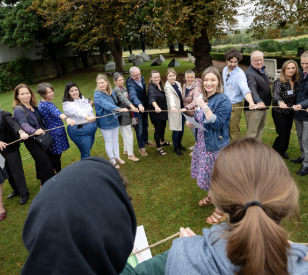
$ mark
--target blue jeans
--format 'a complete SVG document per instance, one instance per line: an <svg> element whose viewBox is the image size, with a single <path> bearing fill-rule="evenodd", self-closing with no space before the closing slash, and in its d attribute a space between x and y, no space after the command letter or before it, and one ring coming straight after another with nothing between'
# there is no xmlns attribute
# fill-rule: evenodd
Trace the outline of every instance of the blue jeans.
<svg viewBox="0 0 308 275"><path fill-rule="evenodd" d="M89 157L92 146L95 140L95 135L97 128L97 123L95 120L95 122L84 124L82 128L78 129L78 125L72 126L68 126L67 129L68 134L71 139L76 145L80 151L81 155L81 159L83 159Z"/></svg>
<svg viewBox="0 0 308 275"><path fill-rule="evenodd" d="M148 142L148 113L143 113L139 112L138 114L137 112L138 118L138 122L140 122L136 125L135 126L136 135L139 147L140 148L144 148L146 143Z"/></svg>
<svg viewBox="0 0 308 275"><path fill-rule="evenodd" d="M172 138L174 146L174 147L178 147L181 144L184 133L185 119L185 118L182 114L182 131L173 131Z"/></svg>

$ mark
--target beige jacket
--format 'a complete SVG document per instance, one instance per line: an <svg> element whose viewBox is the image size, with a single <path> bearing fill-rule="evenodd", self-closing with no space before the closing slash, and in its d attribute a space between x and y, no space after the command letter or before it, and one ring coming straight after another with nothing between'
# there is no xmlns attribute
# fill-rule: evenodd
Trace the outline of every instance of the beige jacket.
<svg viewBox="0 0 308 275"><path fill-rule="evenodd" d="M177 93L170 83L167 81L165 84L164 88L167 100L168 112L169 129L175 131L182 131L182 119L181 106L180 99ZM171 108L175 106L177 108L178 112L179 113L173 113L171 112ZM182 95L182 90L181 85L178 81L175 82L179 89Z"/></svg>

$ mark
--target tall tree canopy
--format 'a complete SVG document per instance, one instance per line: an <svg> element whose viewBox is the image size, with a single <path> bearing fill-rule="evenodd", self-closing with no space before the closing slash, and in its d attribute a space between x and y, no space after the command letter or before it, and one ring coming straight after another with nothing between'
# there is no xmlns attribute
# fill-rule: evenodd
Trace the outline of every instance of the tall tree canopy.
<svg viewBox="0 0 308 275"><path fill-rule="evenodd" d="M122 63L122 43L121 38L126 29L126 25L133 21L136 21L135 15L138 14L138 10L144 8L148 1L134 1L126 0L110 1L88 0L34 0L34 6L37 10L46 20L46 26L55 25L62 26L64 30L69 30L71 33L71 38L74 42L69 43L79 49L90 49L99 45L100 41L108 42L109 48L114 58L116 65L116 70L120 72L124 71Z"/></svg>
<svg viewBox="0 0 308 275"><path fill-rule="evenodd" d="M255 18L249 27L248 32L252 33L254 37L259 38L280 38L283 30L291 27L295 29L295 31L292 35L294 36L302 33L307 28L308 20L308 1L304 0L245 0L248 5L246 10L244 11L244 15ZM250 8L253 6L254 8Z"/></svg>
<svg viewBox="0 0 308 275"><path fill-rule="evenodd" d="M32 7L32 0L25 0L21 1L15 0L0 1L0 32L1 42L9 47L14 47L19 46L24 48L28 48L32 46L36 40L42 45L38 50L38 54L44 58L51 58L53 61L57 71L57 76L61 78L62 72L57 57L62 53L67 50L66 46L68 36L66 32L64 32L59 36L59 30L57 25L54 25L47 28L42 27L44 26L43 18L37 15L35 10Z"/></svg>

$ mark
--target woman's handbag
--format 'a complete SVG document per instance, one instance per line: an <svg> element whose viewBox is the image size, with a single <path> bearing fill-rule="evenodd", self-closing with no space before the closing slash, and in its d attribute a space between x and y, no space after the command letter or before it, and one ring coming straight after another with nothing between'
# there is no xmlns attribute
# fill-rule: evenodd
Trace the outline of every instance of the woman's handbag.
<svg viewBox="0 0 308 275"><path fill-rule="evenodd" d="M41 146L44 151L46 151L51 147L54 142L54 140L52 138L51 133L50 135L49 131L45 131L45 132L44 136L43 134L36 136L34 136L34 138Z"/></svg>

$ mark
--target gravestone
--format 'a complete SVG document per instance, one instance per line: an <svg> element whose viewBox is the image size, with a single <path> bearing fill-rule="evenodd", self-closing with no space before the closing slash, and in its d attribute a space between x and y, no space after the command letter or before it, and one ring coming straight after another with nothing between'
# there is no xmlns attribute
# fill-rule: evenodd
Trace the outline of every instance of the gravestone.
<svg viewBox="0 0 308 275"><path fill-rule="evenodd" d="M133 62L134 66L139 66L143 65L143 59L142 58L138 58Z"/></svg>
<svg viewBox="0 0 308 275"><path fill-rule="evenodd" d="M149 55L149 57L151 60L153 56L151 55Z"/></svg>
<svg viewBox="0 0 308 275"><path fill-rule="evenodd" d="M122 59L122 63L124 67L125 66L125 62L123 57Z"/></svg>
<svg viewBox="0 0 308 275"><path fill-rule="evenodd" d="M105 71L115 70L115 62L110 62L109 64L108 62L104 68L104 72Z"/></svg>
<svg viewBox="0 0 308 275"><path fill-rule="evenodd" d="M178 60L174 59L172 59L170 63L169 62L168 67L175 67L180 66L180 62Z"/></svg>
<svg viewBox="0 0 308 275"><path fill-rule="evenodd" d="M151 66L160 66L163 62L164 61L159 58L161 57L156 57L156 59L155 57L151 63Z"/></svg>
<svg viewBox="0 0 308 275"><path fill-rule="evenodd" d="M136 55L135 54L131 54L128 58L128 62L131 63L133 63L136 59Z"/></svg>
<svg viewBox="0 0 308 275"><path fill-rule="evenodd" d="M108 53L106 56L106 60L109 61L110 61L114 59L111 53Z"/></svg>
<svg viewBox="0 0 308 275"><path fill-rule="evenodd" d="M161 56L160 54L160 58L164 63L165 59L162 55Z"/></svg>
<svg viewBox="0 0 308 275"><path fill-rule="evenodd" d="M143 58L143 62L147 62L150 61L150 58L147 53L143 52L139 54L138 55L138 56Z"/></svg>

